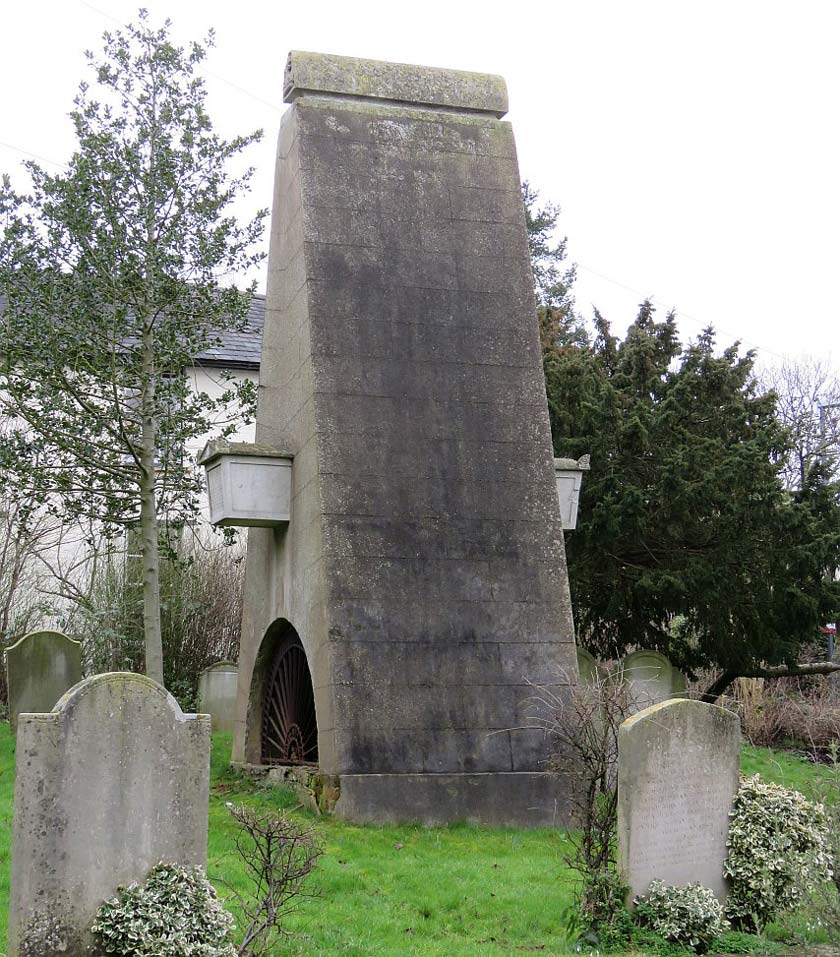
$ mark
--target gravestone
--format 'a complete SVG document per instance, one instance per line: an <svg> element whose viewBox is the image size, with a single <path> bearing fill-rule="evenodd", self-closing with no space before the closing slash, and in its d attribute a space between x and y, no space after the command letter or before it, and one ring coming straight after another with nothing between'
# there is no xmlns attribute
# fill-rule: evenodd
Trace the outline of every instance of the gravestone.
<svg viewBox="0 0 840 957"><path fill-rule="evenodd" d="M198 687L199 710L211 716L213 730L231 733L234 728L234 721L238 673L237 665L229 661L221 661L203 670L199 676Z"/></svg>
<svg viewBox="0 0 840 957"><path fill-rule="evenodd" d="M603 675L601 667L593 655L583 648L577 647L577 660L579 679L580 683L595 685L602 679Z"/></svg>
<svg viewBox="0 0 840 957"><path fill-rule="evenodd" d="M686 690L685 678L679 670L674 667L666 656L656 651L648 650L639 650L625 657L620 666L622 676L627 692L629 712L634 713L665 700L683 695Z"/></svg>
<svg viewBox="0 0 840 957"><path fill-rule="evenodd" d="M522 730L535 683L561 692L576 675L574 636L520 177L502 77L293 51L288 59L283 96L292 105L283 117L278 144L256 441L293 458L289 526L249 529L233 761L251 764L316 762L324 774L341 777L336 814L355 820L476 821L500 824L549 824L566 818L565 782L546 771L551 742L539 729Z"/></svg>
<svg viewBox="0 0 840 957"><path fill-rule="evenodd" d="M137 674L113 673L91 677L73 687L48 714L20 714L17 740L9 930L9 957L38 957L60 953L66 957L87 957L92 940L89 930L100 904L115 893L118 885L141 880L159 861L201 866L206 863L209 779L210 719L205 715L184 715L174 698L152 680Z"/></svg>
<svg viewBox="0 0 840 957"><path fill-rule="evenodd" d="M28 633L5 651L8 682L9 716L13 733L16 732L18 715L23 712L41 713L50 711L66 691L82 680L82 667L81 644L56 631L46 630Z"/></svg>
<svg viewBox="0 0 840 957"><path fill-rule="evenodd" d="M723 873L730 813L739 783L740 723L736 713L695 700L674 699L651 706L626 720L619 729L618 778L618 847L619 869L633 896L645 893L653 879L679 886L698 881L712 890L721 902L727 894Z"/></svg>

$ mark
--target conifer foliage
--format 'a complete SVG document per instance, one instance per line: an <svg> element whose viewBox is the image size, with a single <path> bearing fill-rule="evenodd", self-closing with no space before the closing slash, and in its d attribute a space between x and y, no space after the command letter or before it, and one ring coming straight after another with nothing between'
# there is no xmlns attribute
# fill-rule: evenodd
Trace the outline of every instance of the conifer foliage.
<svg viewBox="0 0 840 957"><path fill-rule="evenodd" d="M674 313L658 319L652 302L644 301L624 337L614 335L607 320L596 310L591 323L583 320L573 306L574 269L566 263L566 244L551 241L560 210L536 205L537 194L525 183L523 190L532 259L547 394L555 455L573 458L591 454L591 469L583 481L577 528L565 537L578 640L600 658L617 658L636 645L660 650L684 670L716 669L721 675L708 692L714 698L736 677L823 668L823 663L801 667L802 648L818 640L819 627L840 613L840 589L832 571L840 566L840 490L830 456L817 457L793 489L785 474L799 440L780 411L778 394L756 382L754 353L720 346L711 327L686 344L681 342Z"/></svg>
<svg viewBox="0 0 840 957"><path fill-rule="evenodd" d="M603 317L595 313L595 334L582 344L578 327L572 337L561 329L543 353L556 454L575 457L590 452L593 466L583 485L578 528L566 538L573 600L581 640L596 654L611 658L636 645L662 650L682 668L713 667L733 676L776 665L796 665L802 645L816 639L818 626L835 615L838 605L838 585L826 577L840 550L840 517L836 487L815 469L808 484L795 492L786 491L779 471L791 438L777 416L774 393L761 393L754 378L752 353L741 354L737 344L720 349L710 327L686 345L680 342L673 313L658 321L651 303L645 301L623 339L614 336Z"/></svg>

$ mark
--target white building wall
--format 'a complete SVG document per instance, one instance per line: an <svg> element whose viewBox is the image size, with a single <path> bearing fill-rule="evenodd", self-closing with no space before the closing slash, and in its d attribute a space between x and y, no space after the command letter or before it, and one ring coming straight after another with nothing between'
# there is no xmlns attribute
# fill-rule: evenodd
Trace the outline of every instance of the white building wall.
<svg viewBox="0 0 840 957"><path fill-rule="evenodd" d="M186 370L186 374L192 384L194 391L205 393L214 399L218 399L231 384L222 378L222 370L206 367L192 367ZM252 421L250 424L242 424L237 429L235 435L231 436L231 441L253 442L255 437L255 425ZM237 381L251 381L257 384L259 377L257 370L232 370L231 373ZM221 420L218 427L206 436L190 444L190 450L200 452L208 440L217 436L221 430ZM236 418L235 410L229 408L219 419L227 419Z"/></svg>
<svg viewBox="0 0 840 957"><path fill-rule="evenodd" d="M195 392L203 392L217 400L230 386L230 382L222 378L222 370L205 367L191 367L185 371ZM196 460L207 442L220 435L225 422L237 419L236 409L230 407L219 415L216 427L204 436L188 444L187 451ZM230 441L251 442L255 441L255 424L252 420L249 424L242 423L229 438ZM248 380L257 383L259 376L257 371L245 370L237 370L231 373L240 381ZM209 513L206 492L200 496L200 508L202 517L207 521Z"/></svg>
<svg viewBox="0 0 840 957"><path fill-rule="evenodd" d="M34 562L26 584L26 601L43 603L44 611L40 613L36 627L60 627L63 621L61 592L68 590L68 584L60 585L60 577L83 589L90 569L90 539L95 536L95 529L45 519L41 535L38 559ZM203 366L188 368L185 373L195 391L201 391L213 398L219 398L231 383L225 380L220 369ZM187 445L187 453L196 459L208 441L220 435L225 422L237 419L237 410L231 407L219 414L215 428ZM201 519L195 532L207 543L221 542L221 535L209 526L206 492L200 496L199 506ZM255 436L255 424L242 422L230 437L232 441L252 442ZM258 372L254 370L235 370L231 373L239 380L258 381Z"/></svg>

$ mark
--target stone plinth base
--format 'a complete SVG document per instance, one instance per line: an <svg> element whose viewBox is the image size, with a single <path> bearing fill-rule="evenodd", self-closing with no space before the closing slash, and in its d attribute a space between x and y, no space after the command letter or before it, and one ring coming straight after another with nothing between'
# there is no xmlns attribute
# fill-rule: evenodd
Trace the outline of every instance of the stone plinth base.
<svg viewBox="0 0 840 957"><path fill-rule="evenodd" d="M262 782L269 786L284 786L290 788L296 795L303 805L318 815L333 812L340 793L339 777L335 775L325 775L316 767L311 766L267 765L260 765L238 762L231 762L231 767L258 782Z"/></svg>
<svg viewBox="0 0 840 957"><path fill-rule="evenodd" d="M502 772L498 773L411 774L345 774L340 777L341 795L335 807L336 816L359 823L412 822L435 825L461 821L497 826L530 827L564 826L569 823L570 809L566 782L559 776L544 772Z"/></svg>

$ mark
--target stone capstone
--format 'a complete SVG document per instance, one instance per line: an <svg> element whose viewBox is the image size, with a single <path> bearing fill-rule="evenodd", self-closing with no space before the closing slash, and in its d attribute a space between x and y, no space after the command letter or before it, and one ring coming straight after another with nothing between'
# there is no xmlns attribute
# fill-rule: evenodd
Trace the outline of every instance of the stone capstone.
<svg viewBox="0 0 840 957"><path fill-rule="evenodd" d="M501 119L509 110L505 80L500 76L299 51L289 53L284 79L284 100L290 102L305 94L331 95L421 105L467 113L485 113Z"/></svg>

